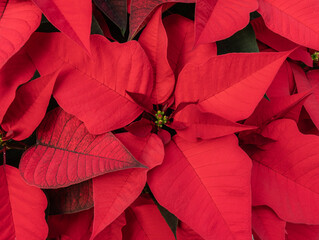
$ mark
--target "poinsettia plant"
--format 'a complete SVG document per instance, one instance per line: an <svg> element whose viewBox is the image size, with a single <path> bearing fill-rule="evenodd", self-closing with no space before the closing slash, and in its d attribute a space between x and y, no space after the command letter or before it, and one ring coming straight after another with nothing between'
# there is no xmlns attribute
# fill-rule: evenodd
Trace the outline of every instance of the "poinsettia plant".
<svg viewBox="0 0 319 240"><path fill-rule="evenodd" d="M228 239L295 240L319 238L319 111L319 21L316 14L319 10L318 1L250 0L183 0L179 1L105 0L0 0L0 141L2 157L0 168L0 239L72 239L76 240L123 239Z"/></svg>

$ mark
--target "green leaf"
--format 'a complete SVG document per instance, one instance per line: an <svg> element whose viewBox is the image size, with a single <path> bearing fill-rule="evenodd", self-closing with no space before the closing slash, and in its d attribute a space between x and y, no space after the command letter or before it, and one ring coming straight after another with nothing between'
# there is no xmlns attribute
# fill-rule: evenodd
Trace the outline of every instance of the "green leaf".
<svg viewBox="0 0 319 240"><path fill-rule="evenodd" d="M239 31L229 38L221 41L217 41L217 51L218 55L235 52L259 52L258 46L256 40L255 34L253 29L251 25L249 23L245 28Z"/></svg>
<svg viewBox="0 0 319 240"><path fill-rule="evenodd" d="M117 26L118 26L121 31L122 35L124 36L126 30L127 24L127 1L125 0L93 0L93 1L98 8Z"/></svg>
<svg viewBox="0 0 319 240"><path fill-rule="evenodd" d="M160 211L160 212L171 229L176 239L176 234L178 222L178 218L173 214L167 210L167 209L162 206L156 201L154 201Z"/></svg>
<svg viewBox="0 0 319 240"><path fill-rule="evenodd" d="M98 22L94 16L92 14L92 19L91 30L91 34L98 34L104 36L104 34Z"/></svg>
<svg viewBox="0 0 319 240"><path fill-rule="evenodd" d="M267 94L265 94L264 97L266 100L270 101L269 96L268 98Z"/></svg>

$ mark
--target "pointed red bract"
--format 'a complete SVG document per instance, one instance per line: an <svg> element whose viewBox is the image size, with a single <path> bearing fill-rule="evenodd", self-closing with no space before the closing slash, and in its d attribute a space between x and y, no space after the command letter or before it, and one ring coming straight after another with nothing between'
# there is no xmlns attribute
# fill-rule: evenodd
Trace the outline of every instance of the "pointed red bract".
<svg viewBox="0 0 319 240"><path fill-rule="evenodd" d="M126 223L125 215L123 212L120 216L109 225L98 235L93 239L95 240L122 240L122 229Z"/></svg>
<svg viewBox="0 0 319 240"><path fill-rule="evenodd" d="M315 49L319 49L319 20L316 13L319 11L319 2L315 0L302 1L296 0L292 0L288 2L285 0L258 0L259 4L259 9L257 10L262 16L268 28L274 32L289 39L294 42L300 45Z"/></svg>
<svg viewBox="0 0 319 240"><path fill-rule="evenodd" d="M266 94L267 94L268 98L279 97L289 96L294 92L295 88L295 83L291 67L288 61L285 61L280 68L276 75L276 76L271 84L267 90Z"/></svg>
<svg viewBox="0 0 319 240"><path fill-rule="evenodd" d="M2 122L4 116L7 110L15 97L16 91L19 85L23 84L30 80L35 73L36 69L24 51L21 50L6 63L0 71L0 102L1 100L0 109L0 122Z"/></svg>
<svg viewBox="0 0 319 240"><path fill-rule="evenodd" d="M282 220L269 208L265 206L262 206L258 207L254 207L252 211L252 225L253 231L257 234L260 239L275 240L285 240L285 230L286 222Z"/></svg>
<svg viewBox="0 0 319 240"><path fill-rule="evenodd" d="M311 93L310 91L301 93L292 95L293 96L272 97L270 101L264 98L260 102L252 114L245 122L245 124L258 126L262 127L264 126L273 120L278 119L283 117L287 118L287 113L295 107L299 105L301 107L303 103ZM299 118L294 119L297 121Z"/></svg>
<svg viewBox="0 0 319 240"><path fill-rule="evenodd" d="M302 61L309 66L312 67L313 63L310 54L307 50L307 48L299 46L299 45L273 32L267 28L262 18L260 17L251 21L252 26L254 30L256 37L256 39L262 42L277 51L286 51L291 50L295 48L298 48L293 52L288 56L293 60Z"/></svg>
<svg viewBox="0 0 319 240"><path fill-rule="evenodd" d="M253 206L267 205L273 209L280 218L286 221L296 223L315 224L319 224L319 191L317 181L318 179L319 167L317 159L319 155L319 151L318 147L319 141L319 137L314 135L304 135L300 133L295 122L287 119L281 119L273 122L266 127L261 134L276 141L265 145L261 149L251 156L253 160L252 180Z"/></svg>
<svg viewBox="0 0 319 240"><path fill-rule="evenodd" d="M144 239L161 240L165 239L170 240L174 240L175 238L171 230L167 224L165 220L151 198L147 195L143 195L137 199L125 212L127 224L123 229L123 239L127 240Z"/></svg>
<svg viewBox="0 0 319 240"><path fill-rule="evenodd" d="M194 48L195 37L194 26L194 22L182 16L174 14L164 18L163 23L164 24L168 39L168 47L167 51L169 64L177 77L180 72L185 65L189 62L203 62L213 56L217 56L217 48L216 43L202 44Z"/></svg>
<svg viewBox="0 0 319 240"><path fill-rule="evenodd" d="M216 138L228 135L236 132L255 129L257 127L251 126L247 126L243 125L230 121L212 113L202 111L198 106L192 104L187 106L180 111L174 116L174 120L172 126L176 130L178 135L190 141L195 141L199 139L209 139Z"/></svg>
<svg viewBox="0 0 319 240"><path fill-rule="evenodd" d="M199 105L206 111L216 114L229 120L236 121L247 118L253 111L257 104L261 100L280 67L290 52L282 52L280 53L235 53L212 57L207 61L195 64L191 63L186 65L181 72L179 76L175 92L176 104L177 105L183 102L194 102L198 101Z"/></svg>
<svg viewBox="0 0 319 240"><path fill-rule="evenodd" d="M116 134L117 137L142 164L146 165L150 169L131 169L107 174L93 179L94 213L95 211L94 217L93 232L91 238L92 239L96 236L107 226L119 216L139 195L142 191L145 185L147 171L158 165L162 162L164 154L164 150L162 142L154 133L145 138L138 138L129 133Z"/></svg>
<svg viewBox="0 0 319 240"><path fill-rule="evenodd" d="M86 51L90 52L90 35L92 15L92 4L91 0L67 0L69 1L61 0L33 0L36 5L41 9L43 13L47 18L54 26L73 40L78 44L83 47L84 47Z"/></svg>
<svg viewBox="0 0 319 240"><path fill-rule="evenodd" d="M0 19L0 42L1 40L0 49L0 70L8 60L12 56L19 51L19 50L26 42L39 25L41 20L41 11L33 4L31 0L10 0L7 4L2 16Z"/></svg>
<svg viewBox="0 0 319 240"><path fill-rule="evenodd" d="M82 50L82 49L66 38L60 33L36 33L29 42L28 47L28 52L35 64L39 72L43 75L51 73L62 66L61 73L56 83L53 94L59 105L66 111L74 115L84 122L89 131L93 134L100 134L121 128L132 122L142 113L142 109L130 98L126 91L143 94L150 96L153 84L152 71L148 58L141 47L136 41L132 41L122 44L115 42L111 43L105 38L99 35L91 35L92 58L88 57Z"/></svg>
<svg viewBox="0 0 319 240"><path fill-rule="evenodd" d="M45 218L45 210L47 206L47 201L45 195L40 189L27 185L20 176L18 169L8 165L4 166L0 166L0 214L1 218L0 225L0 239L28 239L33 240L44 239L47 237L48 229Z"/></svg>
<svg viewBox="0 0 319 240"><path fill-rule="evenodd" d="M37 144L26 151L21 159L19 168L23 177L29 184L38 186L44 188L51 188L64 187L110 172L132 168L145 167L137 161L112 133L107 133L100 135L92 135L88 132L83 123L73 116L64 112L61 108L56 108L50 112L43 121L37 132Z"/></svg>
<svg viewBox="0 0 319 240"><path fill-rule="evenodd" d="M246 240L251 237L250 212L251 205L250 196L250 179L251 161L247 155L241 150L235 136L230 135L226 137L194 143L187 142L176 135L171 142L165 146L165 156L163 164L153 169L149 174L148 183L157 201L164 207L184 222L205 239L241 239Z"/></svg>
<svg viewBox="0 0 319 240"><path fill-rule="evenodd" d="M30 136L42 120L46 112L51 96L56 78L59 72L55 72L55 73L41 77L30 82L22 86L17 90L15 99L14 100L7 111L5 116L1 125L5 131L13 131L13 139L19 141L24 139Z"/></svg>
<svg viewBox="0 0 319 240"><path fill-rule="evenodd" d="M167 55L168 41L167 37L162 21L162 5L156 11L139 38L139 42L145 51L148 56L153 67L154 73L154 87L151 96L151 100L153 104L160 104L166 101L172 94L175 84L175 79L174 74L168 62Z"/></svg>
<svg viewBox="0 0 319 240"><path fill-rule="evenodd" d="M190 240L203 240L203 238L202 238L195 232L184 223L180 221L178 221L178 224L176 233L176 237L177 239Z"/></svg>
<svg viewBox="0 0 319 240"><path fill-rule="evenodd" d="M295 64L291 63L290 65L291 65L293 72L298 92L307 91L311 91L315 88L318 88L318 80L316 81L312 81L312 85L306 75L306 74L301 67ZM317 129L319 129L319 110L318 106L319 100L318 96L315 92L314 94L310 95L305 102L304 105L314 124L316 125ZM315 74L312 75L315 76Z"/></svg>
<svg viewBox="0 0 319 240"><path fill-rule="evenodd" d="M243 0L239 1L233 0L198 0L196 3L196 12L195 16L196 30L196 44L215 42L229 37L245 27L249 23L250 13L254 11L258 8L258 4L257 0Z"/></svg>

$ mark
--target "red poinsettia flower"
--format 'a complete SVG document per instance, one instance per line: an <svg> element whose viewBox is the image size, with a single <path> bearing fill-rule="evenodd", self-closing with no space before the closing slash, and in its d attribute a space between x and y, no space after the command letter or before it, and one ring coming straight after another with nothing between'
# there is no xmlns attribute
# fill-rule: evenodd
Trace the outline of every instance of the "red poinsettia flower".
<svg viewBox="0 0 319 240"><path fill-rule="evenodd" d="M53 95L62 108L83 121L89 131L94 134L100 134L124 127L132 122L145 110L154 115L143 123L151 126L143 139L128 133L117 134L117 137L141 163L151 169L160 164L164 155L163 142L153 133L161 133L166 126L176 129L177 135L165 147L165 155L163 164L148 173L148 184L159 203L165 207L204 238L230 238L234 237L246 239L250 236L250 180L251 160L239 146L236 138L232 133L251 128L240 125L236 121L247 118L253 111L265 92L288 53L265 53L216 55L215 44L201 45L193 50L194 39L193 22L185 18L173 15L166 18L163 25L159 8L140 37L139 43L132 41L124 44L112 43L100 36L92 35L91 40L91 58L79 47L59 33L35 33L25 48L41 75L56 74L57 78L53 90ZM93 179L94 217L92 238L97 235L129 206L140 193L146 181L147 169L139 168L132 160L129 166L134 168L103 175ZM107 168L85 175L74 175L69 179L51 179L56 173L54 168L44 176L42 171L34 171L57 161L53 156L49 163L36 155L43 147L37 147L23 156L20 169L24 177L29 183L43 187L66 186L108 172ZM65 141L54 143L64 148ZM55 133L41 134L42 138ZM153 105L159 106L153 113ZM49 140L41 140L39 144L44 143ZM137 129L136 125L128 129Z"/></svg>

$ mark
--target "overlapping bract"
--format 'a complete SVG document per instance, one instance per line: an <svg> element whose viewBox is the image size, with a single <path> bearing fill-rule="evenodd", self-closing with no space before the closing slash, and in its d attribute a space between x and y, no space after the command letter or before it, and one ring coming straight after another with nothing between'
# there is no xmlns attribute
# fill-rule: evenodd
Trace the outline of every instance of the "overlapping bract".
<svg viewBox="0 0 319 240"><path fill-rule="evenodd" d="M65 214L60 216L48 216L49 237L68 239L174 239L174 234L181 239L250 239L252 231L256 239L317 239L319 234L318 184L318 93L319 75L313 64L310 54L319 48L317 41L319 29L315 15L318 3L314 1L296 1L246 0L241 2L228 0L198 0L195 4L195 21L174 13L164 18L162 14L177 1L155 1L133 0L129 4L130 38L141 32L138 40L125 43L111 42L102 36L90 35L91 15L91 1L37 1L15 0L1 6L0 29L8 20L8 15L13 8L14 21L8 27L18 29L16 36L1 32L12 45L5 44L0 47L4 55L0 72L0 126L16 140L22 140L31 135L46 114L38 130L37 144L25 152L20 162L20 172L27 182L42 188L62 188L48 194L51 207L58 208L48 214ZM47 231L43 216L45 201L39 189L25 185L10 166L2 166L2 210L6 218L0 234L10 234L6 238L28 232L45 239ZM250 12L256 10L263 16L251 21L261 53L233 53L217 57L216 41L229 37L248 25ZM124 32L126 24L126 1L113 1L103 8L104 1L95 1ZM32 210L28 203L33 194L40 197L39 207L34 211L35 221L20 228L25 218L18 219L15 215L24 206ZM36 33L24 44L40 22L40 9L49 21L62 33ZM155 109L164 111L169 120L162 129L154 124ZM45 113L52 95L61 108ZM10 173L19 183L19 190L10 188ZM158 212L156 204L160 204L172 213L168 214ZM12 192L18 192L27 202L22 204ZM30 15L16 15L21 6ZM40 73L41 77L30 80L36 70ZM25 22L30 28L18 27ZM62 197L53 199L55 193ZM122 132L113 135L110 131Z"/></svg>

